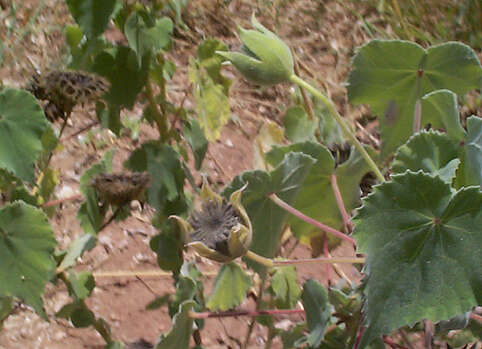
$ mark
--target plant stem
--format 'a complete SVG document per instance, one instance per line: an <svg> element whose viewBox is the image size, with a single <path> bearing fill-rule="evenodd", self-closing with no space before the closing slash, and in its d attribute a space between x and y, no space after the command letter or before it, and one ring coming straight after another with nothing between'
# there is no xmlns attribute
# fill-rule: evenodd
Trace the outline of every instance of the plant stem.
<svg viewBox="0 0 482 349"><path fill-rule="evenodd" d="M167 272L160 270L144 270L140 271L118 270L112 271L101 271L93 272L92 275L96 278L120 277L172 277L172 272ZM211 272L203 272L203 276L210 277L216 276L218 273L213 271Z"/></svg>
<svg viewBox="0 0 482 349"><path fill-rule="evenodd" d="M145 86L146 96L153 114L154 119L156 123L160 136L160 141L165 142L168 138L168 125L166 115L159 110L159 106L155 99L150 79L147 79Z"/></svg>
<svg viewBox="0 0 482 349"><path fill-rule="evenodd" d="M302 264L324 263L333 264L338 263L361 264L365 263L365 258L361 257L342 257L320 258L306 259L274 260L261 256L249 250L244 256L266 267L271 267L291 265Z"/></svg>
<svg viewBox="0 0 482 349"><path fill-rule="evenodd" d="M333 228L321 223L310 217L305 215L301 212L291 206L279 198L276 194L273 193L268 196L273 202L290 213L304 221L328 233L330 233L344 240L348 241L353 244L356 243L354 239Z"/></svg>
<svg viewBox="0 0 482 349"><path fill-rule="evenodd" d="M350 234L352 231L352 225L350 221L350 217L346 210L344 205L342 196L337 183L337 179L335 174L331 174L330 177L330 181L332 188L337 204L338 207L343 219L346 231Z"/></svg>
<svg viewBox="0 0 482 349"><path fill-rule="evenodd" d="M383 175L373 160L369 155L362 145L355 136L342 118L337 111L332 101L325 96L317 89L294 74L290 76L290 81L305 89L314 95L318 99L323 103L323 104L329 111L343 131L345 135L349 138L351 142L357 149L363 157L377 177L380 182L384 182L384 178Z"/></svg>
<svg viewBox="0 0 482 349"><path fill-rule="evenodd" d="M270 309L272 310L266 309L268 310L258 310L254 311L242 310L237 311L217 312L205 312L199 313L191 311L189 314L189 317L196 319L219 318L230 317L246 316L253 317L265 315L284 315L303 314L306 312L302 309Z"/></svg>
<svg viewBox="0 0 482 349"><path fill-rule="evenodd" d="M414 109L413 131L414 134L420 132L421 124L422 107L420 99L417 99Z"/></svg>

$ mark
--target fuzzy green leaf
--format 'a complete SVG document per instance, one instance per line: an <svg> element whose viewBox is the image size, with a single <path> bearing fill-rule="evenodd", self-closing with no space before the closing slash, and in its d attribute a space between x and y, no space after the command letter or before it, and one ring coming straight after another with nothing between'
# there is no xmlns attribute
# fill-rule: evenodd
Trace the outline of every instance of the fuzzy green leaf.
<svg viewBox="0 0 482 349"><path fill-rule="evenodd" d="M206 305L209 309L214 311L218 310L225 311L234 308L242 303L246 297L247 292L251 285L251 277L245 273L238 264L232 262L223 264L215 280L212 292Z"/></svg>
<svg viewBox="0 0 482 349"><path fill-rule="evenodd" d="M296 270L293 266L277 268L271 279L271 287L277 307L283 309L287 309L294 308L299 299L301 293L301 289L298 284Z"/></svg>
<svg viewBox="0 0 482 349"><path fill-rule="evenodd" d="M84 234L77 238L72 242L68 248L67 252L58 268L58 272L65 270L73 266L78 258L82 256L84 252L89 251L95 247L97 239L94 235L88 234Z"/></svg>
<svg viewBox="0 0 482 349"><path fill-rule="evenodd" d="M0 167L12 172L16 176L25 181L34 182L34 165L40 154L42 149L41 139L48 126L48 123L38 102L31 94L25 91L11 88L6 88L0 91Z"/></svg>
<svg viewBox="0 0 482 349"><path fill-rule="evenodd" d="M150 58L149 55L143 56L140 65L136 54L131 48L124 46L119 46L113 49L104 50L95 57L94 65L92 69L98 74L104 76L110 81L111 85L110 89L104 97L106 101L113 105L108 109L112 109L115 105L117 108L124 107L131 109L136 101L138 93L143 89L147 78Z"/></svg>
<svg viewBox="0 0 482 349"><path fill-rule="evenodd" d="M303 285L303 289L301 297L306 314L306 319L310 332L308 336L302 340L303 343L307 343L310 347L318 347L322 340L331 314L328 301L328 296L326 290L318 281L310 279Z"/></svg>
<svg viewBox="0 0 482 349"><path fill-rule="evenodd" d="M447 135L432 131L423 131L411 137L406 144L402 145L396 152L392 165L392 169L393 173L402 173L409 169L414 172L421 170L427 173L440 176L446 183L451 183L460 162L458 158L459 147L457 143L449 139Z"/></svg>
<svg viewBox="0 0 482 349"><path fill-rule="evenodd" d="M148 25L150 21L149 18L144 19L147 14L140 12L133 12L127 19L124 26L124 32L130 47L136 52L140 63L142 56L150 52L155 53L166 46L170 43L170 35L173 29L173 22L167 17L156 19L152 26Z"/></svg>
<svg viewBox="0 0 482 349"><path fill-rule="evenodd" d="M293 204L301 185L310 171L315 160L311 157L300 153L290 153L285 156L283 161L272 171L269 173L262 171L247 171L236 177L223 192L224 197L228 197L235 191L247 184L242 196L242 203L246 210L253 226L253 237L250 250L260 255L270 258L274 257L279 249L282 230L287 217L287 212L279 207L270 200L268 195L274 193L281 199L289 204ZM250 263L251 267L258 264Z"/></svg>
<svg viewBox="0 0 482 349"><path fill-rule="evenodd" d="M354 234L361 252L366 254L365 272L367 276L364 287L365 301L365 323L366 327L361 344L362 348L381 335L390 333L403 325L410 325L425 318L435 322L446 319L465 312L482 302L482 270L479 266L482 259L482 229L482 212L480 208L482 204L482 194L477 187L464 188L456 192L440 178L431 176L422 172L414 173L409 171L403 174L392 176L392 181L378 185L374 190L363 202L363 206L354 220L355 230Z"/></svg>
<svg viewBox="0 0 482 349"><path fill-rule="evenodd" d="M83 300L90 296L91 293L95 286L95 281L93 276L90 272L86 271L87 272L70 272L68 275L68 279L70 284L69 287L69 292L72 297L77 300Z"/></svg>
<svg viewBox="0 0 482 349"><path fill-rule="evenodd" d="M471 89L479 88L482 75L482 68L476 55L471 48L461 43L451 42L430 47L426 50L414 43L396 40L387 41L383 40L374 40L360 48L353 62L353 70L349 76L348 95L350 102L356 104L367 103L379 118L382 140L382 156L385 158L408 139L412 133L413 125L413 118L416 100L431 92L442 89L448 89L461 96ZM445 113L450 111L445 111L438 116L438 124L443 124L445 128L452 127L454 120L449 124L445 123ZM422 109L422 125L426 124L425 116ZM433 122L433 114L431 114L428 122ZM461 133L458 128L452 132Z"/></svg>
<svg viewBox="0 0 482 349"><path fill-rule="evenodd" d="M45 285L54 274L56 265L53 255L56 244L52 229L45 215L41 210L21 202L15 202L0 208L0 254L1 258L0 269L0 297L9 296L17 297L34 308L38 314L47 319L46 315L43 309L43 303L41 298Z"/></svg>
<svg viewBox="0 0 482 349"><path fill-rule="evenodd" d="M454 140L460 140L464 138L465 132L460 123L457 102L457 95L451 91L443 89L444 90L438 90L427 94L421 99L422 107L422 119L424 125L430 124L433 129L440 129L442 128L446 130L449 137Z"/></svg>
<svg viewBox="0 0 482 349"><path fill-rule="evenodd" d="M283 122L285 129L285 134L288 139L293 142L315 141L315 133L317 126L316 120L310 120L304 109L299 106L295 106L288 109L283 117Z"/></svg>

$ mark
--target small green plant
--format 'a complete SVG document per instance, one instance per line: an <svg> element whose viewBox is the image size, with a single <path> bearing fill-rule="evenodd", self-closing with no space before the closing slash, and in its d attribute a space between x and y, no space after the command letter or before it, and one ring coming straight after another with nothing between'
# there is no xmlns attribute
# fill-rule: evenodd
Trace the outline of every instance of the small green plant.
<svg viewBox="0 0 482 349"><path fill-rule="evenodd" d="M176 68L164 55L169 48L174 24L168 17L159 17L157 8L112 1L66 1L77 25L65 28L71 56L70 69L90 71L78 76L100 76L106 80L104 94L96 97L96 113L100 124L118 135L123 129L120 113L138 103L143 106L143 119L157 129L159 136L136 147L123 165L129 173L112 173L113 151L106 151L102 160L83 173L80 182L83 201L77 215L84 232L66 250L59 250L47 215L53 205L49 202L58 179L48 163L61 138L56 136L38 101L27 91L10 88L0 90L0 187L3 202L0 211L0 325L11 313L15 299L26 303L47 320L41 297L47 282L64 282L72 299L55 316L70 320L74 327L93 327L106 342L106 348L124 348L112 335L108 323L93 312L85 302L96 286L92 273L75 271L76 260L96 245L98 235L111 223L127 218L134 198L156 209L152 224L160 231L150 242L162 269L171 272L176 291L148 304L149 310L166 304L174 325L160 337L154 348L189 348L191 336L197 348L201 348L204 323L213 317L248 316L252 319L241 345L248 349L255 321L267 328L267 349L278 336L286 348L375 348L408 346L423 322L436 322L435 333L426 330L426 334L454 345L459 338L447 337L448 330L463 330L466 344L476 341L477 315L471 316L474 306L481 305L482 183L482 119L473 115L461 126L456 98L480 86L482 67L472 49L454 41L425 49L412 42L373 40L358 50L348 82L348 97L353 104L367 103L379 117L382 144L380 153L360 143L331 100L296 74L290 47L252 17L253 30L239 29L243 52L228 52L225 44L210 38L201 44L189 65L195 108L194 112L169 102L165 89ZM259 84L296 83L305 98L308 91L315 99L303 98L303 104L288 109L284 118L286 138L273 141L269 150L261 154L266 169L242 172L218 194L205 183L199 193L194 189L195 200L202 201L199 211L192 208L185 182L194 182L188 164L188 147L194 159L194 169L199 172L210 140L216 140L229 115L229 81L221 73L221 64L228 60L247 78ZM323 257L294 261L280 254L282 237L288 228L298 240L313 243L321 240ZM340 284L326 288L314 279L298 285L295 264L325 263L341 274ZM184 251L191 247L201 255L221 263L211 294L204 291L203 276L195 264L184 261ZM364 280L358 287L336 267L338 263L363 264ZM284 331L276 327L272 316L293 313L305 315L305 320ZM110 19L125 36L126 45L109 43L103 36ZM357 248L360 255L332 258L329 251L343 241ZM236 310L253 285L257 296L257 310ZM362 200L360 181L371 171L378 182ZM74 107L62 108L63 125ZM38 88L31 91L42 97Z"/></svg>

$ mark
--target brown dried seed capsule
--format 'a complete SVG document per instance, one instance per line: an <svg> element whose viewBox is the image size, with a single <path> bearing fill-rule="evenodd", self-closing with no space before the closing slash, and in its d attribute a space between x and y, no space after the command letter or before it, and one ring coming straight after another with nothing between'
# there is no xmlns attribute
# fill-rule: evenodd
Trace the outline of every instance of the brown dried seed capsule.
<svg viewBox="0 0 482 349"><path fill-rule="evenodd" d="M120 174L100 174L95 177L92 182L92 186L96 189L101 199L112 205L119 206L123 206L133 200L139 199L145 189L149 186L151 179L150 173L144 172L142 173Z"/></svg>
<svg viewBox="0 0 482 349"><path fill-rule="evenodd" d="M110 86L109 82L102 77L90 73L79 71L51 71L41 75L35 74L32 78L32 80L27 88L36 98L47 101L51 104L55 105L58 112L56 116L46 115L52 121L59 118L64 118L71 113L76 104L82 104L90 102L94 102L103 96Z"/></svg>

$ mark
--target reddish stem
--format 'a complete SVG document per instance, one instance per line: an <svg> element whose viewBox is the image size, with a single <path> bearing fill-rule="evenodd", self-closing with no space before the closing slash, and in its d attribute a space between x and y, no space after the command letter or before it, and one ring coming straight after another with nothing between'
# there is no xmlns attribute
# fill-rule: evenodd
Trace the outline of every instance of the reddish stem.
<svg viewBox="0 0 482 349"><path fill-rule="evenodd" d="M97 120L90 123L84 127L75 132L70 135L65 137L62 141L66 141L77 136L82 133L90 129L100 123L99 122L98 120Z"/></svg>
<svg viewBox="0 0 482 349"><path fill-rule="evenodd" d="M272 193L268 197L276 204L290 213L304 221L322 230L332 234L355 245L355 240L352 238L335 229L317 221L310 217L305 215L301 212L291 206L279 198L276 194Z"/></svg>
<svg viewBox="0 0 482 349"><path fill-rule="evenodd" d="M231 317L244 316L248 316L253 317L263 315L283 315L302 314L306 312L302 309L288 309L284 310L278 309L270 309L272 310L267 310L245 311L241 310L239 311L217 312L206 312L200 313L194 312L190 312L189 317L197 319L216 318Z"/></svg>
<svg viewBox="0 0 482 349"><path fill-rule="evenodd" d="M325 232L323 235L323 253L325 258L329 258L329 254L327 236ZM327 263L325 266L326 275L327 279L328 285L331 286L331 268L332 268L331 264Z"/></svg>
<svg viewBox="0 0 482 349"><path fill-rule="evenodd" d="M42 207L45 208L52 206L55 206L62 203L67 201L71 201L81 199L83 198L82 194L77 194L75 195L55 200L49 201L43 204Z"/></svg>
<svg viewBox="0 0 482 349"><path fill-rule="evenodd" d="M363 320L363 313L362 316L360 320L360 324L357 331L356 336L355 342L352 349L358 349L360 344L363 333L365 329L365 328L361 323Z"/></svg>
<svg viewBox="0 0 482 349"><path fill-rule="evenodd" d="M353 227L350 221L350 216L347 212L344 205L342 196L337 183L337 179L335 174L331 174L330 176L330 180L332 188L337 204L338 207L343 219L346 231L350 234L352 233Z"/></svg>
<svg viewBox="0 0 482 349"><path fill-rule="evenodd" d="M472 319L479 322L480 323L482 323L482 316L479 315L474 313L471 313L470 315L470 319Z"/></svg>

